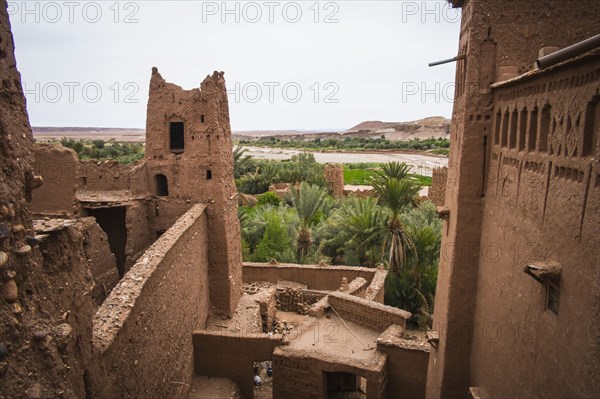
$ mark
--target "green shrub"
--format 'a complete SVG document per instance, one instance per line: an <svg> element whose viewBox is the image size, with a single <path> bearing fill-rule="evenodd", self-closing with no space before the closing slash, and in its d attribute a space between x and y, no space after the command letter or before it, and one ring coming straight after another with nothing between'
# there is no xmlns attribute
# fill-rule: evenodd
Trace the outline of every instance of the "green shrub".
<svg viewBox="0 0 600 399"><path fill-rule="evenodd" d="M279 206L282 202L282 201L276 193L272 192L266 192L260 195L259 194L257 201L256 206L262 206L266 205Z"/></svg>

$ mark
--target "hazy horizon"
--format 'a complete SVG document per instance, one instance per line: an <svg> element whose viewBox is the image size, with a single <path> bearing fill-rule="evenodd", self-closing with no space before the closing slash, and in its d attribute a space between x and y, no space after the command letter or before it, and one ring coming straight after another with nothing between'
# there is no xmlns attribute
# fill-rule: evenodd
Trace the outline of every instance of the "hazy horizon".
<svg viewBox="0 0 600 399"><path fill-rule="evenodd" d="M461 15L444 0L426 2L418 1L251 2L243 1L214 2L198 1L54 2L9 2L9 11L16 48L17 66L21 74L32 126L74 126L144 128L149 79L154 65L167 81L188 89L199 86L204 77L216 70L224 70L228 91L232 131L275 130L337 131L347 129L357 123L373 120L408 121L434 115L451 116L454 87L455 64L429 68L426 63L456 56Z"/></svg>
<svg viewBox="0 0 600 399"><path fill-rule="evenodd" d="M292 128L281 128L259 129L232 129L232 132L284 132L286 131L304 133L316 133L320 132L324 133L341 132L348 130L361 123L366 122L398 123L406 123L415 122L419 120L394 121L366 120L352 124L350 127L338 128L321 128L310 129ZM108 129L123 130L141 130L145 131L145 127L138 127L102 126L37 126L32 125L32 129L103 129L110 130ZM451 120L447 117L438 115L434 115L424 118L435 117L442 117Z"/></svg>

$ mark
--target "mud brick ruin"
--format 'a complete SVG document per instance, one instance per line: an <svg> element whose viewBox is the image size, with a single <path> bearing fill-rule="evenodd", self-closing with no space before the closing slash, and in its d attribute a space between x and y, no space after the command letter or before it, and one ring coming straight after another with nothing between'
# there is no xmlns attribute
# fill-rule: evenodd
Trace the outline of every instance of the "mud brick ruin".
<svg viewBox="0 0 600 399"><path fill-rule="evenodd" d="M273 398L324 398L349 391L367 398L457 398L546 397L593 398L600 392L600 266L600 49L580 51L550 66L533 67L537 59L597 34L600 8L574 2L533 0L529 2L454 0L452 4L463 9L449 168L434 171L433 195L444 222L442 252L432 331L408 331L409 312L383 305L386 270L344 266L242 263L228 106L223 72L208 75L196 89L186 90L165 81L153 67L148 100L146 158L130 167L111 162L80 161L73 151L57 146L34 145L15 57L6 0L0 0L0 272L0 398L202 398L209 392L224 397L254 398L253 376L257 362L271 362ZM325 168L333 193L343 193L343 171L335 165Z"/></svg>

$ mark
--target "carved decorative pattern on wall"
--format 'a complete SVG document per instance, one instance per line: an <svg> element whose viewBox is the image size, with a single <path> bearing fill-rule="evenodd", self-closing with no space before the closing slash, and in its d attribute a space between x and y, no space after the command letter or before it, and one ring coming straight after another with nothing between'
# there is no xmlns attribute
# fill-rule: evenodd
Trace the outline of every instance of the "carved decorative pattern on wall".
<svg viewBox="0 0 600 399"><path fill-rule="evenodd" d="M514 206L517 211L543 225L548 204L555 209L558 203L568 213L579 219L583 218L588 198L600 188L600 174L596 159L600 159L600 62L594 59L589 62L568 66L520 80L516 82L494 88L492 146L487 177L487 190L491 190L497 201L505 206Z"/></svg>

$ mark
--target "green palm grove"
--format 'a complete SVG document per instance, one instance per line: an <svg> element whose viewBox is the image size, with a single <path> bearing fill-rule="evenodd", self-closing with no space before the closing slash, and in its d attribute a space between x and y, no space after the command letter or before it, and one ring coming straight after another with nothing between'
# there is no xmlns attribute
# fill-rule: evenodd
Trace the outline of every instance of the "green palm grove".
<svg viewBox="0 0 600 399"><path fill-rule="evenodd" d="M297 179L288 196L282 200L269 192L258 195L258 203L252 207L240 207L239 214L242 230L244 260L266 262L274 258L281 262L313 264L323 260L329 264L374 267L382 263L389 271L386 283L385 304L402 308L414 313L410 324L424 328L431 320L441 241L441 222L431 201L419 202L418 195L421 185L410 173L410 166L395 162L383 164L373 174L371 179L372 193L368 199L351 196L335 200L327 194L324 181L318 178L320 165L308 156L303 156L283 166L266 164L270 174L284 173L286 178L296 175ZM252 170L252 159L245 158L242 153L236 153L236 174L238 186L254 188L260 171ZM243 162L243 171L238 166L238 161ZM260 182L264 187L273 182Z"/></svg>

